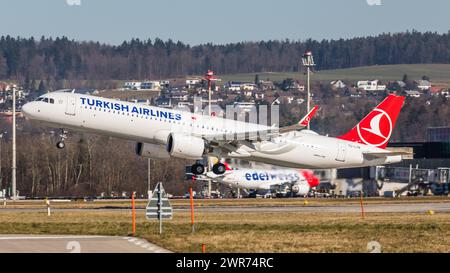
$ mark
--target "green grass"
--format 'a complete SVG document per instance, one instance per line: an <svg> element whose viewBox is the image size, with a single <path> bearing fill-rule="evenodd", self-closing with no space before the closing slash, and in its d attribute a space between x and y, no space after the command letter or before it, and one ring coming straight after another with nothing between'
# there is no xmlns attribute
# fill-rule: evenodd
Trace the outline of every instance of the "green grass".
<svg viewBox="0 0 450 273"><path fill-rule="evenodd" d="M434 82L450 83L450 64L402 64L398 65L390 65L368 66L343 69L315 71L311 80L330 81L338 79L352 81L373 79L386 80L401 80L404 74L408 75L409 79L416 80L421 79L423 75L430 77L431 81ZM224 75L217 75L221 78L223 83L230 81L246 81L253 82L256 74L258 74L261 80L266 80L267 78L272 81L280 81L286 78L306 79L305 75L301 72L293 73L283 73L276 72L262 73L253 73L248 73Z"/></svg>

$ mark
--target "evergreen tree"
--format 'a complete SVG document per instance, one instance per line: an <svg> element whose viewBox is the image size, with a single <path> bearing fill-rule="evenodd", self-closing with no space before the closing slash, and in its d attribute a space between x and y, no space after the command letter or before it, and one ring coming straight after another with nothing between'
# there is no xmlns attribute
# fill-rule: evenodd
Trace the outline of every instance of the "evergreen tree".
<svg viewBox="0 0 450 273"><path fill-rule="evenodd" d="M36 81L34 78L31 82L30 87L30 89L28 89L32 92L35 92L36 90Z"/></svg>
<svg viewBox="0 0 450 273"><path fill-rule="evenodd" d="M44 80L41 80L39 86L38 85L38 90L39 94L44 94L46 91L47 90L45 84L44 85Z"/></svg>
<svg viewBox="0 0 450 273"><path fill-rule="evenodd" d="M254 83L257 85L261 84L260 83L259 75L257 74L256 73Z"/></svg>

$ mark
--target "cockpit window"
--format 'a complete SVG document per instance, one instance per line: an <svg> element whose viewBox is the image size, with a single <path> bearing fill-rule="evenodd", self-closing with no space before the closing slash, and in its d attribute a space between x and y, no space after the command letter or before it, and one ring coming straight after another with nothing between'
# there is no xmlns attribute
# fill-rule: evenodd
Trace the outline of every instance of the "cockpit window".
<svg viewBox="0 0 450 273"><path fill-rule="evenodd" d="M41 97L40 97L35 100L37 101L42 101L46 103L49 103L54 104L55 102L53 98Z"/></svg>

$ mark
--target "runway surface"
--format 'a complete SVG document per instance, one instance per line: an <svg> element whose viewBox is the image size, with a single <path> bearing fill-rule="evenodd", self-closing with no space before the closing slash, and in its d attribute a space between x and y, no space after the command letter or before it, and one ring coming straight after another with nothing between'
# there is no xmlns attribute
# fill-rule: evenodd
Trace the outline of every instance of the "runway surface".
<svg viewBox="0 0 450 273"><path fill-rule="evenodd" d="M59 235L0 235L0 253L169 253L169 251L139 238L111 236L81 236Z"/></svg>
<svg viewBox="0 0 450 273"><path fill-rule="evenodd" d="M283 206L271 207L220 207L210 208L206 207L202 208L195 208L199 211L209 211L232 212L306 212L341 213L347 213L360 212L361 209L359 204L355 205L337 205L315 206L289 206L281 207ZM365 204L363 209L367 212L385 213L412 212L426 212L430 210L437 212L450 212L450 202L448 203L420 203L388 204ZM177 210L190 210L186 208Z"/></svg>
<svg viewBox="0 0 450 273"><path fill-rule="evenodd" d="M360 211L360 204L343 204L341 205L315 205L293 206L225 206L195 207L195 210L201 212L225 212L248 213L273 212L298 212L337 213L352 213ZM402 212L409 213L418 212L416 213L426 212L430 210L437 212L450 212L450 202L420 202L416 203L408 202L403 203L364 204L364 209L366 212L387 213L400 213ZM108 211L121 211L130 210L129 208L121 207L103 207L98 208L87 208L83 209L77 208L57 208L52 209L53 212L64 211L86 211L86 210L107 212ZM34 208L0 208L0 213L3 211L18 211L23 212L44 211L44 209ZM174 211L189 211L190 207L183 207L181 208L175 208ZM138 208L137 211L143 211L143 208Z"/></svg>

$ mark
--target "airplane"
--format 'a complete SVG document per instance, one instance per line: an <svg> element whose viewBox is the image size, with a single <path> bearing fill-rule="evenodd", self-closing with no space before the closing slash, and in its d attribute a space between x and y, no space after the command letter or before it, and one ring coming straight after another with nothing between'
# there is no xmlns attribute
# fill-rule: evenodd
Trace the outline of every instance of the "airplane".
<svg viewBox="0 0 450 273"><path fill-rule="evenodd" d="M39 97L34 101L26 103L22 108L23 114L32 121L55 128L60 128L61 132L57 147L61 149L65 147L64 141L67 137L67 129L105 135L135 141L137 155L158 159L166 159L172 157L194 160L199 160L206 156L213 156L217 158L233 158L265 163L284 167L310 169L337 168L347 168L379 165L400 162L404 153L385 150L404 100L403 96L389 95L371 112L349 132L339 137L322 136L312 130L306 130L300 122L292 126L280 128L214 116L193 113L186 111L149 106L78 93L66 90L48 93ZM204 174L205 166L197 161L192 166L193 174ZM213 165L214 174L223 174L226 170L223 163L219 162Z"/></svg>
<svg viewBox="0 0 450 273"><path fill-rule="evenodd" d="M259 169L249 169L245 168L241 169L232 169L225 161L226 171L223 175L218 175L211 171L207 172L204 176L212 179L217 182L239 188L249 190L263 191L270 192L278 190L284 190L287 186L294 195L304 196L308 194L311 188L317 187L319 184L319 180L311 170L295 169L285 169L287 168L273 170Z"/></svg>

